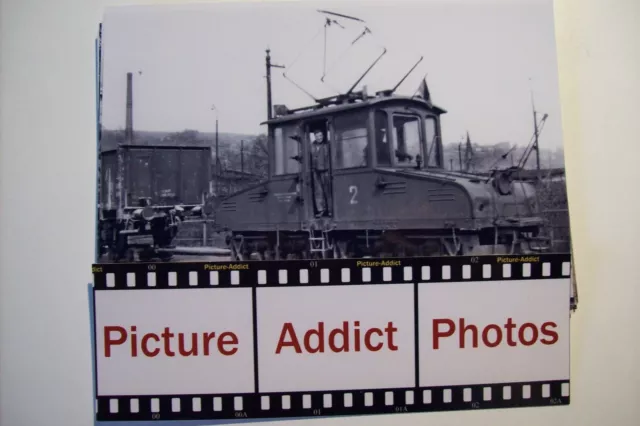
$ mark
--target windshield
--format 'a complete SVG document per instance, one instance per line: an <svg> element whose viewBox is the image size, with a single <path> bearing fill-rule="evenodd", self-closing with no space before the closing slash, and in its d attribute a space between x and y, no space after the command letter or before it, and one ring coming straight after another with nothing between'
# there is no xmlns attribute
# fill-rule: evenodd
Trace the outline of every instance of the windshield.
<svg viewBox="0 0 640 426"><path fill-rule="evenodd" d="M362 167L368 166L368 157L367 153L368 143L367 120L367 115L362 113L357 113L339 117L335 119L335 139L334 143L335 151L335 169L342 169Z"/></svg>

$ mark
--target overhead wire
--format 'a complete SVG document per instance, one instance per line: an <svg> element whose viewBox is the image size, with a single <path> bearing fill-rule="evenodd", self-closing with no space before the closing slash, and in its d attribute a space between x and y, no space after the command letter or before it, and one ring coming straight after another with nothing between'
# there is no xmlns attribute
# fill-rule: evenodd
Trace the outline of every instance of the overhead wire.
<svg viewBox="0 0 640 426"><path fill-rule="evenodd" d="M336 68L353 49L357 45L362 45L362 39L372 40L373 46L380 51L380 55L369 69L364 73L367 74L376 63L387 53L387 49L378 37L362 19L320 10L318 12L328 14L338 17L334 19L325 18L322 27L302 47L298 53L294 58L286 67L283 77L313 99L317 101L317 99L301 87L289 77L289 73L299 61L312 43L314 43L322 33L324 36L324 40L322 65L323 73L320 79L321 83L339 95L343 92L335 87L327 81L327 76L332 75ZM329 61L328 54L328 49L329 31L333 23L341 28L346 30L354 28L362 28L355 38L351 40L344 50L339 53L333 61ZM357 21L356 23L350 22L347 24L345 20ZM421 59L424 55L417 54ZM401 50L406 52L406 46ZM415 51L415 47L409 50Z"/></svg>

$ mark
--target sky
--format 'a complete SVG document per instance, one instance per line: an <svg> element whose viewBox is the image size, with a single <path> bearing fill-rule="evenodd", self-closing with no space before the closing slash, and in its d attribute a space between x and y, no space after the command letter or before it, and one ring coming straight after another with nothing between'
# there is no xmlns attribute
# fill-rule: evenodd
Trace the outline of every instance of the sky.
<svg viewBox="0 0 640 426"><path fill-rule="evenodd" d="M552 0L502 0L344 1L338 2L305 0L293 2L243 2L182 5L120 6L106 9L103 21L103 90L102 123L105 129L123 128L125 124L126 72L133 72L133 120L135 130L179 131L188 129L213 132L217 115L220 132L255 134L267 131L260 123L267 119L265 49L270 48L273 62L287 68L272 70L273 104L286 104L290 108L312 104L314 100L303 91L317 98L345 92L386 48L387 52L356 89L366 85L369 93L393 87L422 56L422 61L398 89L398 94L413 95L422 80L426 78L433 102L448 111L441 117L444 142L458 142L469 132L472 141L482 144L505 142L526 146L533 134L532 95L539 115L549 114L540 138L540 148L555 149L562 147L562 136ZM340 18L328 28L325 55L324 26L326 17L318 9L354 16L366 22ZM370 32L351 45L367 26Z"/></svg>

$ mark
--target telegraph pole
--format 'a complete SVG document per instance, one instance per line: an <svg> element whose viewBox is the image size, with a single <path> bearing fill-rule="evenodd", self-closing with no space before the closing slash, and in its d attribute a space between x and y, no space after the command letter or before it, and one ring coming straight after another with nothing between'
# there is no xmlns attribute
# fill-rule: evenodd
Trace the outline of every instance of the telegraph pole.
<svg viewBox="0 0 640 426"><path fill-rule="evenodd" d="M539 132L537 118L537 114L534 101L533 91L531 88L531 99L533 116L534 124L534 133L535 141L534 148L536 152L536 162L537 176L540 180L540 164L539 141Z"/></svg>
<svg viewBox="0 0 640 426"><path fill-rule="evenodd" d="M538 137L539 135L537 119L537 113L534 106L533 110L534 128L535 142L535 146L534 148L536 152L536 165L537 169L538 177L540 177L540 161L539 142Z"/></svg>
<svg viewBox="0 0 640 426"><path fill-rule="evenodd" d="M267 90L267 100L268 114L267 116L270 120L273 116L272 101L271 78L271 68L286 68L281 65L271 64L270 49L266 49L266 68Z"/></svg>
<svg viewBox="0 0 640 426"><path fill-rule="evenodd" d="M219 196L219 183L221 171L220 170L219 152L218 131L218 117L216 112L216 128L215 143L216 165L216 172L217 176L216 181L216 195Z"/></svg>
<svg viewBox="0 0 640 426"><path fill-rule="evenodd" d="M241 172L244 173L244 140L241 140Z"/></svg>
<svg viewBox="0 0 640 426"><path fill-rule="evenodd" d="M218 131L218 111L215 105L212 105L211 110L213 110L216 116L215 121L215 180L215 191L216 197L219 197L219 191L220 169L219 154Z"/></svg>

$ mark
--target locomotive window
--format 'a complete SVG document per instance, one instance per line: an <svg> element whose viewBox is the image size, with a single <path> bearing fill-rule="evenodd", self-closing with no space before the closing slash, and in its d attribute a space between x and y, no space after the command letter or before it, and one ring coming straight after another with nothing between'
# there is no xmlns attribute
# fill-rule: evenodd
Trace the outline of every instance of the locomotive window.
<svg viewBox="0 0 640 426"><path fill-rule="evenodd" d="M394 138L394 163L397 165L415 165L417 154L423 158L420 139L420 121L419 117L411 116L393 116Z"/></svg>
<svg viewBox="0 0 640 426"><path fill-rule="evenodd" d="M366 115L360 114L356 115L337 118L335 121L335 138L334 149L335 168L341 169L368 166L367 145L368 140L367 133L367 120Z"/></svg>
<svg viewBox="0 0 640 426"><path fill-rule="evenodd" d="M438 160L438 151L437 142L436 123L434 117L426 117L424 122L425 132L426 146L428 158L429 159L425 158L426 166L429 167L439 167Z"/></svg>
<svg viewBox="0 0 640 426"><path fill-rule="evenodd" d="M388 128L387 113L383 111L376 111L375 116L376 138L376 143L377 165L380 166L390 166L391 164L390 151L388 133Z"/></svg>
<svg viewBox="0 0 640 426"><path fill-rule="evenodd" d="M287 126L285 127L279 127L275 129L274 142L275 140L274 165L274 174L279 175L297 173L300 171L300 164L298 160L290 158L292 157L300 155L300 143L291 137L296 135L296 126Z"/></svg>

